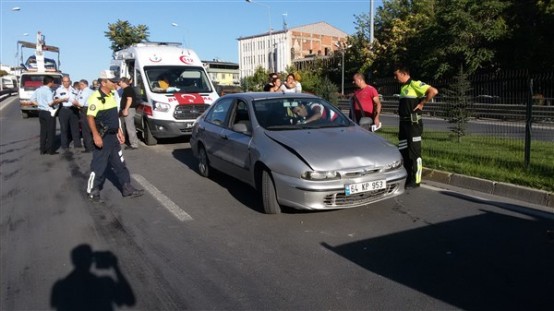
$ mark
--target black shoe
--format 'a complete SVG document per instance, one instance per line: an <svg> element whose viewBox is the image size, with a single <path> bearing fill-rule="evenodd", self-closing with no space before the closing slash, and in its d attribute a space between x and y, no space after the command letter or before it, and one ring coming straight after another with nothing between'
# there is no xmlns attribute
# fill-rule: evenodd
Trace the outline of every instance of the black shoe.
<svg viewBox="0 0 554 311"><path fill-rule="evenodd" d="M103 203L103 201L98 193L89 193L88 196L89 200L94 203Z"/></svg>
<svg viewBox="0 0 554 311"><path fill-rule="evenodd" d="M123 197L138 197L143 195L144 194L144 190L134 188L132 185L128 184L124 184L123 187L122 193Z"/></svg>
<svg viewBox="0 0 554 311"><path fill-rule="evenodd" d="M47 154L52 155L56 155L60 153L56 151L52 151Z"/></svg>
<svg viewBox="0 0 554 311"><path fill-rule="evenodd" d="M405 188L406 190L419 188L420 186L420 184L418 183L407 183L405 186Z"/></svg>

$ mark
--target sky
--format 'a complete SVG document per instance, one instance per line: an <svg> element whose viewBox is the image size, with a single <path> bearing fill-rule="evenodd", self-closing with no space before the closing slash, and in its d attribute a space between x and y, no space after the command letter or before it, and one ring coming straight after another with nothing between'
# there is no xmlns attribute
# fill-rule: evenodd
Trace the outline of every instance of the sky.
<svg viewBox="0 0 554 311"><path fill-rule="evenodd" d="M161 41L180 42L186 47L195 50L202 60L218 60L238 63L238 38L268 32L270 25L275 30L282 30L284 20L290 28L320 22L325 22L349 34L355 33L354 16L369 12L371 0L254 0L250 3L245 0L108 0L1 0L0 5L0 34L1 48L0 61L2 65L14 66L21 63L21 54L16 58L18 40L35 42L38 30L45 36L47 45L60 47L60 67L63 72L70 74L72 80L85 79L89 80L96 79L100 71L109 68L112 53L109 40L103 33L108 30L108 24L115 23L119 20L127 21L134 26L141 24L148 26L150 34L149 41ZM23 62L35 52L29 49L23 49ZM377 0L374 3L375 8L383 3ZM46 53L46 57L55 58L55 54Z"/></svg>

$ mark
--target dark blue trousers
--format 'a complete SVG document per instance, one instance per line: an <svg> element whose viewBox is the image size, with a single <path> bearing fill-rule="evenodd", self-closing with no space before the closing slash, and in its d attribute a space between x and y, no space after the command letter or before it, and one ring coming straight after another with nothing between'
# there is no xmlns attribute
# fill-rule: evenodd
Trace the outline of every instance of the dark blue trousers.
<svg viewBox="0 0 554 311"><path fill-rule="evenodd" d="M88 181L87 192L96 191L100 190L105 180L105 176L108 165L111 167L116 175L121 186L130 182L130 174L125 164L120 144L116 134L108 134L103 137L103 148L94 147L91 164L91 173Z"/></svg>

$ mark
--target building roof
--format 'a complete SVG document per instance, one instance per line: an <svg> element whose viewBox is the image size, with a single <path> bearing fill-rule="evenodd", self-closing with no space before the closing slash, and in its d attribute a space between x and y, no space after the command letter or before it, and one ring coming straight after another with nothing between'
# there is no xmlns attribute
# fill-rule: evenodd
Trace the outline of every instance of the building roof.
<svg viewBox="0 0 554 311"><path fill-rule="evenodd" d="M325 22L319 22L295 27L289 28L285 30L273 30L272 33L273 35L290 31L295 31L309 33L331 36L344 37L348 36L348 34L341 30ZM250 39L258 37L267 36L269 35L269 31L259 34L246 36L237 38L237 40Z"/></svg>
<svg viewBox="0 0 554 311"><path fill-rule="evenodd" d="M345 37L349 35L341 30L325 22L318 22L316 23L308 24L306 25L289 28L290 31L296 31L316 34L332 36L341 37Z"/></svg>

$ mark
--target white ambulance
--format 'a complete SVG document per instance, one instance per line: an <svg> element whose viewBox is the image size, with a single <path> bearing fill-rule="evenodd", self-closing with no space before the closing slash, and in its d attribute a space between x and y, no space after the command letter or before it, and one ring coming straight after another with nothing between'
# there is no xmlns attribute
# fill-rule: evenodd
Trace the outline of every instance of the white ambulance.
<svg viewBox="0 0 554 311"><path fill-rule="evenodd" d="M170 138L190 135L194 121L219 97L204 67L196 53L192 50L184 48L178 43L156 42L137 43L115 53L110 68L117 77L127 77L132 78L135 90L140 99L140 104L136 109L135 123L138 130L142 132L144 140L147 145L155 145L160 138Z"/></svg>

